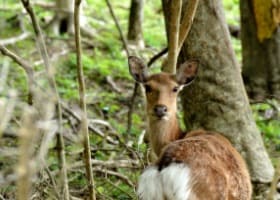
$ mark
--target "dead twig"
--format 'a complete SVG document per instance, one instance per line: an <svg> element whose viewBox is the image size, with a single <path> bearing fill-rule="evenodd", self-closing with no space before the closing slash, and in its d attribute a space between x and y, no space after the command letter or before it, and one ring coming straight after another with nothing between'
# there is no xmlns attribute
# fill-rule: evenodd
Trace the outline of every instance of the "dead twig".
<svg viewBox="0 0 280 200"><path fill-rule="evenodd" d="M95 184L93 176L92 168L91 163L91 156L90 145L88 127L87 112L85 94L85 86L83 70L82 63L82 57L81 59L82 53L81 44L80 23L80 10L81 0L75 0L74 13L74 18L75 40L76 47L77 63L77 70L79 87L80 105L82 112L81 125L81 129L83 141L84 149L84 159L86 171L86 177L88 181L88 185L89 195L90 200L94 200L96 199L95 188Z"/></svg>
<svg viewBox="0 0 280 200"><path fill-rule="evenodd" d="M106 76L106 80L107 82L111 87L114 92L120 93L121 91L121 90L116 84L113 80L114 79L110 76Z"/></svg>
<svg viewBox="0 0 280 200"><path fill-rule="evenodd" d="M54 178L52 174L51 173L51 172L47 166L46 165L45 170L50 180L52 185L53 185L54 192L57 199L61 198L60 197L59 192L59 190L56 183Z"/></svg>

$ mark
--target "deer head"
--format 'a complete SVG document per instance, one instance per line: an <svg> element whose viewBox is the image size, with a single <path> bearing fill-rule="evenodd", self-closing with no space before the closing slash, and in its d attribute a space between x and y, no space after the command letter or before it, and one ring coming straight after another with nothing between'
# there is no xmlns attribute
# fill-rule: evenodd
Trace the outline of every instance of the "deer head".
<svg viewBox="0 0 280 200"><path fill-rule="evenodd" d="M197 72L198 62L193 60L187 61L180 65L179 69L176 75L171 74L162 72L157 74L151 75L148 74L147 67L143 61L137 57L131 55L128 60L130 72L133 78L138 82L144 85L147 101L147 111L149 118L156 120L168 120L170 116L176 113L176 99L179 92L183 87L189 85L195 78Z"/></svg>
<svg viewBox="0 0 280 200"><path fill-rule="evenodd" d="M197 71L198 66L198 62L193 60L187 61L180 65L176 75L163 72L157 74L149 75L146 64L139 58L134 56L130 56L128 60L130 72L133 78L138 82L142 84L145 88L146 100L147 104L146 106L148 118L148 130L153 149L158 156L162 148L163 147L170 142L179 138L180 131L176 116L177 108L177 97L180 90L185 86L189 85L195 78Z"/></svg>

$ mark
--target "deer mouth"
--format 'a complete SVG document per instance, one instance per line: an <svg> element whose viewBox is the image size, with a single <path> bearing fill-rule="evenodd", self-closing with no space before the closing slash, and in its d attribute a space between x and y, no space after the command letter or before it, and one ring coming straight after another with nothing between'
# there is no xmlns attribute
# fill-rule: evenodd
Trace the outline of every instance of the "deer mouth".
<svg viewBox="0 0 280 200"><path fill-rule="evenodd" d="M155 114L153 114L152 117L153 121L167 121L169 119L168 114L161 115Z"/></svg>

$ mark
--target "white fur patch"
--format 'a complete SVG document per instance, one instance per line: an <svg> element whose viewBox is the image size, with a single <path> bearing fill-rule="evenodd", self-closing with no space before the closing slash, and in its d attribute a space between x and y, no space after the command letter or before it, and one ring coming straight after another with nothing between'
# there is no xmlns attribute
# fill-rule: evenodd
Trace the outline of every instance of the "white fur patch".
<svg viewBox="0 0 280 200"><path fill-rule="evenodd" d="M164 200L163 195L162 185L157 167L153 166L151 166L144 171L140 177L140 180L139 180L137 193L139 197L140 200Z"/></svg>
<svg viewBox="0 0 280 200"><path fill-rule="evenodd" d="M138 193L140 200L186 200L190 197L191 190L190 185L190 169L184 164L180 164L174 163L160 171L154 166L150 167L144 171L140 178L138 189Z"/></svg>
<svg viewBox="0 0 280 200"><path fill-rule="evenodd" d="M163 190L165 195L168 200L186 200L189 198L191 190L190 185L191 178L190 173L190 169L184 164L177 164L175 163L163 169L160 173L161 175L161 179L164 186Z"/></svg>

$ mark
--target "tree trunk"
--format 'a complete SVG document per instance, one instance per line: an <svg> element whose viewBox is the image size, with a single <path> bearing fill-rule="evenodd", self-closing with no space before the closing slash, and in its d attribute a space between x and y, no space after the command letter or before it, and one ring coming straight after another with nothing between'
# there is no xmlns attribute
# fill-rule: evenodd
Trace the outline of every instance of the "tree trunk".
<svg viewBox="0 0 280 200"><path fill-rule="evenodd" d="M215 131L220 132L228 138L242 155L247 162L251 175L252 181L266 183L272 180L274 170L263 143L260 133L253 119L252 114L241 76L240 68L238 66L230 41L230 35L225 20L222 5L220 0L204 0L199 3L196 15L191 30L180 54L179 63L191 58L199 59L200 67L196 81L190 86L183 91L182 99L184 112L185 122L188 130L202 128ZM166 20L169 21L169 4L171 0L162 0ZM185 7L189 1L183 0L182 16L184 16Z"/></svg>
<svg viewBox="0 0 280 200"><path fill-rule="evenodd" d="M74 13L74 0L56 0L56 9L58 10L55 14L55 16L50 25L54 34L56 35L60 35L64 33L74 34L74 23L73 19Z"/></svg>
<svg viewBox="0 0 280 200"><path fill-rule="evenodd" d="M280 98L280 29L278 26L270 38L264 39L261 43L258 36L258 32L263 27L257 27L257 23L254 14L259 9L254 9L252 2L253 1L245 0L240 1L241 21L242 30L241 34L242 44L243 68L242 67L244 82L245 80L246 89L250 97L257 100L262 100L266 97L276 96L276 97ZM261 13L256 13L256 15L261 15ZM266 12L270 13L271 9Z"/></svg>
<svg viewBox="0 0 280 200"><path fill-rule="evenodd" d="M144 1L145 0L131 0L131 4L130 11L129 20L128 37L127 35L128 41L129 43L141 48L145 47L144 46L142 30L143 13Z"/></svg>

